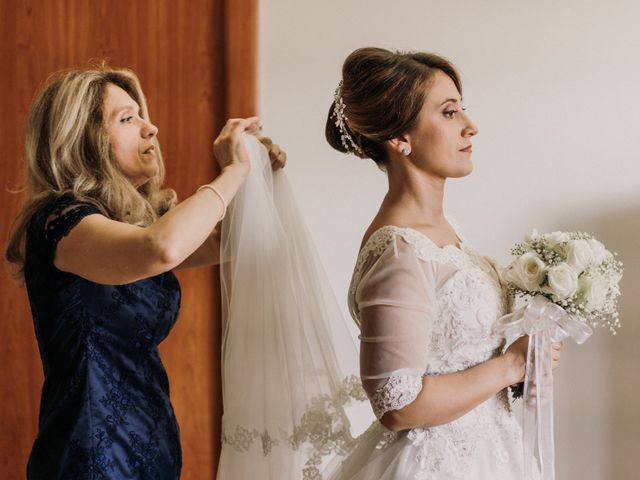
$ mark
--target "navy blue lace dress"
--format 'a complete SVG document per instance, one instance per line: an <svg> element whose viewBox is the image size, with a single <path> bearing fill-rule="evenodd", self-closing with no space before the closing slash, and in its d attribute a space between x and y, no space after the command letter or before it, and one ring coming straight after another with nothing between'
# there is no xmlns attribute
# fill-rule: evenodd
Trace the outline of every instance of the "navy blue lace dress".
<svg viewBox="0 0 640 480"><path fill-rule="evenodd" d="M34 215L27 233L25 279L45 377L42 391L38 432L27 467L28 480L125 479L174 480L180 477L181 455L178 426L169 398L168 380L156 347L168 334L177 317L180 301L180 288L175 275L170 272L125 285L115 286L98 284L56 269L52 262L56 245L85 215L100 213L94 206L75 202L73 198L66 196L52 201Z"/></svg>

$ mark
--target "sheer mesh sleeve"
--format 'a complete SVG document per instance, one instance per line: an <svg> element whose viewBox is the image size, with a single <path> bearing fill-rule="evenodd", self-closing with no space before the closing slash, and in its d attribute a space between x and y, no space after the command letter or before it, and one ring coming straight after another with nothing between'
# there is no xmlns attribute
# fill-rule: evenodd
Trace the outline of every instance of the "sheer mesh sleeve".
<svg viewBox="0 0 640 480"><path fill-rule="evenodd" d="M426 370L428 340L431 320L434 316L436 307L435 297L434 264L417 258L413 247L395 234L390 244L361 279L355 294L355 300L359 314L361 329L360 371L364 387L370 399L376 417L380 418L386 411L400 409L414 401L422 388L422 377Z"/></svg>

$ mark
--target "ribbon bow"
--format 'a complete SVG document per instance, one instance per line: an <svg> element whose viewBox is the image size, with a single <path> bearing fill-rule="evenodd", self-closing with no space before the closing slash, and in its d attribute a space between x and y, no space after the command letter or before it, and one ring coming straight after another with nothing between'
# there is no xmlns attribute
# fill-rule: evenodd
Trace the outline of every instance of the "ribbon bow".
<svg viewBox="0 0 640 480"><path fill-rule="evenodd" d="M584 343L594 331L578 317L568 314L565 310L542 295L536 295L527 305L498 319L494 328L495 332L506 337L517 337L525 335L530 336L527 354L523 399L523 446L525 478L532 477L532 459L537 451L538 466L543 480L555 480L554 436L553 417L553 389L551 344L570 338L578 344Z"/></svg>

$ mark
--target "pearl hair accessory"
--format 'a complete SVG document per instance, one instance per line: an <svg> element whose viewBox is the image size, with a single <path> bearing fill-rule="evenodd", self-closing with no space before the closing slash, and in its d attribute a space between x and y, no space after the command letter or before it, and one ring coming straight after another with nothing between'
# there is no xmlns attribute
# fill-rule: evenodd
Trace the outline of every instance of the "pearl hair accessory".
<svg viewBox="0 0 640 480"><path fill-rule="evenodd" d="M347 130L346 122L348 118L344 113L345 107L341 94L341 92L343 81L341 80L336 88L334 96L334 109L332 116L335 120L335 125L340 130L341 138L341 142L347 152L352 151L359 155L364 155L364 153L360 147L355 143L352 137Z"/></svg>

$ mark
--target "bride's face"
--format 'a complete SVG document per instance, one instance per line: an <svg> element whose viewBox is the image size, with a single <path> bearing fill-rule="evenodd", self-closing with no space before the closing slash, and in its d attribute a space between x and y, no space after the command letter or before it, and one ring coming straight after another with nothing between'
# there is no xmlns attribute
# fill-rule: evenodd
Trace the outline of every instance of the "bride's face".
<svg viewBox="0 0 640 480"><path fill-rule="evenodd" d="M418 118L417 126L407 136L411 146L412 153L408 158L416 166L442 178L467 176L474 169L471 161L472 149L471 137L479 131L462 108L461 96L451 78L439 70L427 85L426 99Z"/></svg>

